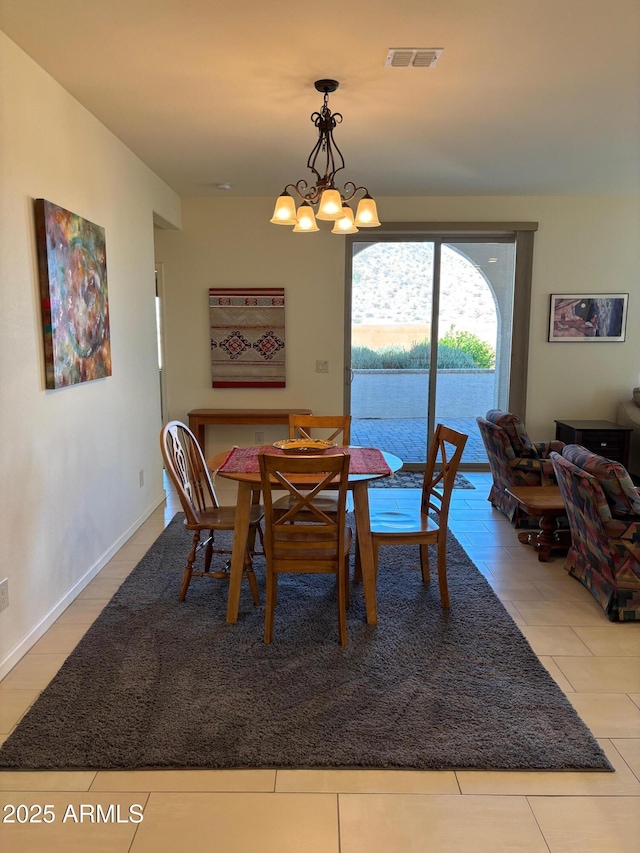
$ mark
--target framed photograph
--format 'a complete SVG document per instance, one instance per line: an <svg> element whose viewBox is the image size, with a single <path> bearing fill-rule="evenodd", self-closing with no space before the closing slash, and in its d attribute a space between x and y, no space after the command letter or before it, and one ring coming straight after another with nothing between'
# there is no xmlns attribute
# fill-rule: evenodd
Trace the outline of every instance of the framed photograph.
<svg viewBox="0 0 640 853"><path fill-rule="evenodd" d="M628 294L615 293L609 294L550 294L549 342L582 342L589 341L612 342L621 342L625 340Z"/></svg>
<svg viewBox="0 0 640 853"><path fill-rule="evenodd" d="M35 199L36 234L43 323L46 389L55 389L111 375L111 357L105 238L105 229L44 199Z"/></svg>

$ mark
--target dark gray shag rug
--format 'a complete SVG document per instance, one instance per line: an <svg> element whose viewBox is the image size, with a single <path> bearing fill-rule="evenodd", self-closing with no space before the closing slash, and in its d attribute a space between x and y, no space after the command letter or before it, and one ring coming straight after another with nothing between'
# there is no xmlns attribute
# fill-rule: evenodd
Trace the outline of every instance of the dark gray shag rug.
<svg viewBox="0 0 640 853"><path fill-rule="evenodd" d="M390 476L378 480L374 480L369 483L369 488L422 488L424 475L421 471L407 471L401 470ZM461 489L474 490L475 486L467 479L463 475L458 473L455 478L454 489Z"/></svg>
<svg viewBox="0 0 640 853"><path fill-rule="evenodd" d="M222 582L193 578L185 603L177 602L180 579L190 539L179 514L145 555L0 751L0 766L15 768L197 768L318 767L447 769L613 769L597 743L538 659L491 589L452 536L449 548L450 613L440 607L437 580L423 586L417 566L417 547L382 548L378 584L379 626L366 626L362 587L354 586L348 622L349 647L338 645L333 576L285 576L281 578L273 645L263 645L263 607L254 607L245 581L238 624L225 624L226 587ZM264 570L263 557L257 557L256 568L262 586Z"/></svg>

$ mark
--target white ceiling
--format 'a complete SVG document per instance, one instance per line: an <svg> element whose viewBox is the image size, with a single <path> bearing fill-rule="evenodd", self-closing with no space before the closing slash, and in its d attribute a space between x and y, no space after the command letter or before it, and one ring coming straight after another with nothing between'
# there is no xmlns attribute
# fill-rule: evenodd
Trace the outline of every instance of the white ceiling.
<svg viewBox="0 0 640 853"><path fill-rule="evenodd" d="M317 138L309 115L321 107L322 97L313 87L315 79L329 77L341 82L328 104L345 117L334 136L346 159L345 179L366 185L374 196L417 195L605 194L640 190L640 0L344 0L340 3L303 3L281 0L0 0L0 28L183 197L221 194L214 184L227 181L233 185L227 196L276 196L287 183L310 177L305 161ZM445 48L433 69L389 68L383 66L389 47Z"/></svg>

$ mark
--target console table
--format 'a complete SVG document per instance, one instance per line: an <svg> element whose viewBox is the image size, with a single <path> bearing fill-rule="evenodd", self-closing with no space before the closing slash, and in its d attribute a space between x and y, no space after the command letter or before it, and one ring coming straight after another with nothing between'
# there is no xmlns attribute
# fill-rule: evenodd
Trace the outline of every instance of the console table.
<svg viewBox="0 0 640 853"><path fill-rule="evenodd" d="M296 414L309 415L313 413L308 409L196 409L188 412L188 424L190 429L195 435L204 453L205 449L205 427L209 425L250 425L255 424L266 425L281 424L288 425L290 414Z"/></svg>
<svg viewBox="0 0 640 853"><path fill-rule="evenodd" d="M634 429L613 422L596 420L556 420L556 439L560 440L567 444L578 444L599 455L620 463L628 469L629 460L630 436Z"/></svg>

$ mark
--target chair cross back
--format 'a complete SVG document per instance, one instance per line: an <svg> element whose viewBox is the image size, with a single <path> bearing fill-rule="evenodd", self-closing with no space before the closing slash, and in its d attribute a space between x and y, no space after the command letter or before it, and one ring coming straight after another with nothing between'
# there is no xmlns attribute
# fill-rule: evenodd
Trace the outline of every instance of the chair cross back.
<svg viewBox="0 0 640 853"><path fill-rule="evenodd" d="M341 644L347 645L346 610L348 603L348 556L352 538L351 530L346 526L346 500L350 455L346 452L333 455L319 455L298 457L261 453L259 459L265 514L265 540L267 595L265 615L265 643L270 643L272 638L275 605L277 600L277 578L280 573L331 573L336 575L339 635ZM337 492L337 500L330 514L314 501L322 490L329 488ZM273 490L286 490L288 503L284 510L279 512L273 499ZM302 478L296 484L297 474Z"/></svg>
<svg viewBox="0 0 640 853"><path fill-rule="evenodd" d="M434 511L440 516L448 511L451 495L465 442L461 444L458 433L443 425L439 425L434 436L430 452L423 483L422 500L422 512L426 514L430 511ZM453 448L453 453L449 453L449 447Z"/></svg>
<svg viewBox="0 0 640 853"><path fill-rule="evenodd" d="M310 515L314 521L326 524L335 524L335 520L324 512L320 507L314 504L314 500L322 490L330 487L336 475L335 471L328 472L322 480L310 491L301 492L301 487L307 490L308 486L298 487L289 481L281 471L275 469L271 475L288 491L290 498L290 507L287 512L274 520L274 525L278 526L299 520L299 516L304 513L307 521ZM337 468L338 474L341 469Z"/></svg>
<svg viewBox="0 0 640 853"><path fill-rule="evenodd" d="M311 429L334 430L325 439L333 442L338 437L341 445L348 446L350 442L351 415L333 416L303 415L290 414L289 419L289 438L293 438L312 439Z"/></svg>
<svg viewBox="0 0 640 853"><path fill-rule="evenodd" d="M428 545L437 546L437 561L438 577L442 606L449 609L450 604L446 572L446 554L448 511L456 474L468 436L438 423L429 451L424 477L420 505L401 507L397 510L375 510L371 512L370 523L375 569L377 574L379 547L391 545L419 545L422 579L427 584L430 579ZM359 556L357 552L356 557L356 579L360 577ZM431 516L432 511L438 515L437 523Z"/></svg>

